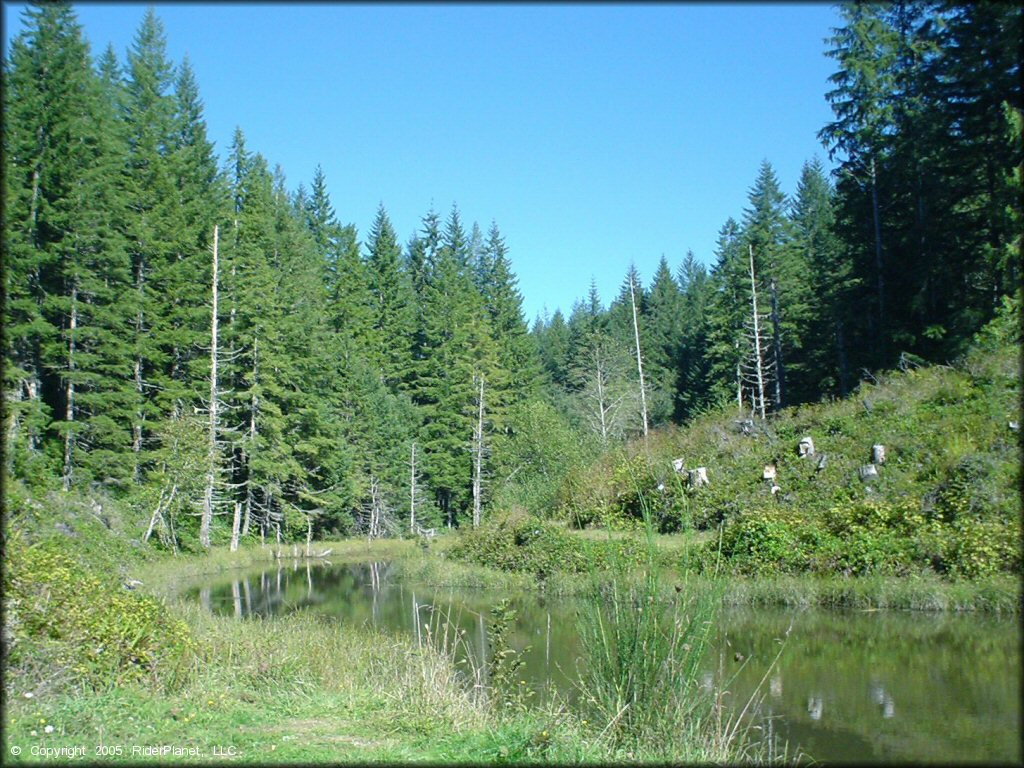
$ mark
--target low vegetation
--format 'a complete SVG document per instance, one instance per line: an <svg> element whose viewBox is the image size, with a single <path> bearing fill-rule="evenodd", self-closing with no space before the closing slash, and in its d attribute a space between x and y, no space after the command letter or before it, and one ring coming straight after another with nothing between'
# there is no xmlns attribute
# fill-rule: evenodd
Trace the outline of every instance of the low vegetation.
<svg viewBox="0 0 1024 768"><path fill-rule="evenodd" d="M517 679L518 656L502 639L512 616L500 604L489 619L490 659L478 659L438 613L419 642L352 625L342 632L329 620L302 612L268 619L216 616L177 596L176 583L277 558L277 545L195 555L158 555L128 542L126 521L115 506L65 493L38 503L23 492L5 542L8 567L4 634L9 649L5 679L5 746L22 750L18 759L40 760L30 752L87 743L89 760L148 761L155 755L130 751L173 744L179 751L154 757L173 763L211 758L211 750L249 762L288 763L353 761L516 762L568 763L670 758L677 753L722 761L738 753L742 735L692 729L670 742L658 741L649 727L637 727L635 716L606 721L600 706L571 711L555 703L536 704ZM537 573L502 572L452 561L449 555L461 542L366 541L362 539L316 544L313 554L329 548L336 560L397 558L407 572L448 582L489 578L488 586L533 584ZM636 564L641 544L630 537L610 551L604 589L632 589L623 569ZM614 647L624 654L631 618L624 610L602 621L615 629ZM673 706L695 707L693 695L707 696L688 685ZM653 689L636 689L636 711L647 708ZM672 641L661 663L670 668L682 646ZM562 530L557 539L566 547L580 543L580 537ZM643 659L622 655L617 675ZM582 540L588 552L605 544ZM596 693L600 671L588 679Z"/></svg>
<svg viewBox="0 0 1024 768"><path fill-rule="evenodd" d="M847 400L793 407L764 422L739 418L728 408L713 411L684 429L663 430L566 477L558 514L568 525L628 529L639 525L643 509L651 509L661 531L713 531L703 554L688 561L699 570L718 552L733 573L759 576L792 573L901 576L931 573L952 579L1021 573L1021 520L1019 423L1019 303L1007 301L1000 315L980 333L972 350L953 365L927 367L907 362L903 370L868 378ZM706 467L710 485L692 488L672 464L677 458L688 468ZM862 482L859 469L872 462L872 446L885 445L885 461L876 466L878 477ZM805 435L813 438L814 455L800 457L797 446ZM763 479L767 466L776 470L773 483Z"/></svg>

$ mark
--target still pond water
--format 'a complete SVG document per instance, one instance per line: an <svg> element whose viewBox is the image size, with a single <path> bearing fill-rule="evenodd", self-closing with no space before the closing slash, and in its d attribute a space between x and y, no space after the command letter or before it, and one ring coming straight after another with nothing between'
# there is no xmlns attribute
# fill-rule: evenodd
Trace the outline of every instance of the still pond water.
<svg viewBox="0 0 1024 768"><path fill-rule="evenodd" d="M854 612L758 608L726 608L722 612L714 644L707 657L701 683L710 690L725 679L726 701L739 710L761 681L789 631L781 656L764 683L760 713L770 718L771 730L789 744L789 755L800 752L822 762L1021 762L1021 633L1017 618L911 612ZM388 563L311 567L299 564L248 573L192 589L190 595L213 613L267 616L302 609L335 617L341 626L364 624L415 637L438 611L463 628L475 655L487 653L486 627L490 608L503 596L484 591L433 587L404 583ZM572 701L577 673L576 599L510 594L516 616L509 643L524 654L523 677L541 697L553 694Z"/></svg>

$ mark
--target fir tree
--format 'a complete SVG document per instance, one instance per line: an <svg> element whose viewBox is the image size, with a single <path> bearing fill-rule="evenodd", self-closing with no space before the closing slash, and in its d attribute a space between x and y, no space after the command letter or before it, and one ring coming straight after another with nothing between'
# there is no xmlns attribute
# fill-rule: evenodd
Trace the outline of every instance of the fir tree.
<svg viewBox="0 0 1024 768"><path fill-rule="evenodd" d="M106 89L93 70L88 48L73 11L67 6L49 5L25 11L25 31L12 43L6 89L5 177L7 254L6 357L5 387L15 404L6 430L14 445L25 448L18 460L26 462L48 446L53 449L64 488L93 480L121 485L131 477L131 426L136 403L130 376L130 307L123 300L130 274L124 243L117 229L124 203L116 181L123 159L112 105L105 99Z"/></svg>
<svg viewBox="0 0 1024 768"><path fill-rule="evenodd" d="M393 392L397 392L410 375L416 315L415 295L411 279L404 268L401 249L395 232L383 204L380 204L366 244L369 289L373 302L373 352L371 358L380 368L384 381Z"/></svg>

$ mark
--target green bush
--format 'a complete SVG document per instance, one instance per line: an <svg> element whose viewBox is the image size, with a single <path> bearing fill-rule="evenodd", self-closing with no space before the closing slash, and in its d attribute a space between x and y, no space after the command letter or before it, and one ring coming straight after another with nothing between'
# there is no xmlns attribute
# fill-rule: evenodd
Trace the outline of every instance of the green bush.
<svg viewBox="0 0 1024 768"><path fill-rule="evenodd" d="M570 534L558 524L543 520L523 512L511 512L494 516L478 528L462 531L449 551L452 558L506 571L530 573L542 577L560 572L579 573L611 566L622 562L639 563L643 556L643 549L639 542L629 539L598 541L582 539Z"/></svg>
<svg viewBox="0 0 1024 768"><path fill-rule="evenodd" d="M805 559L798 545L798 539L793 522L784 519L777 514L769 512L754 512L740 515L725 527L721 541L721 554L741 573L777 573L801 570ZM713 542L708 544L717 550L719 542Z"/></svg>
<svg viewBox="0 0 1024 768"><path fill-rule="evenodd" d="M8 662L14 667L35 662L40 656L59 669L67 683L96 687L144 679L166 688L179 683L190 664L196 646L186 624L169 616L165 606L151 597L127 589L115 575L95 575L64 551L61 542L49 539L27 546L17 534L6 542L7 563L5 633L8 644Z"/></svg>

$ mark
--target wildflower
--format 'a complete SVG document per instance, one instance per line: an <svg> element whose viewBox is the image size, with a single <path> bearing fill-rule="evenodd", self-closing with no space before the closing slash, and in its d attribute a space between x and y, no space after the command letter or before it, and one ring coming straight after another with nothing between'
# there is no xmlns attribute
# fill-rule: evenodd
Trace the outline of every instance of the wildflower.
<svg viewBox="0 0 1024 768"><path fill-rule="evenodd" d="M54 726L52 725L46 725L45 729L44 727L44 732L49 734L50 732L51 734L54 730Z"/></svg>
<svg viewBox="0 0 1024 768"><path fill-rule="evenodd" d="M34 737L38 735L37 731L34 729L30 731L30 736L32 736Z"/></svg>
<svg viewBox="0 0 1024 768"><path fill-rule="evenodd" d="M34 698L34 693L29 691L25 691L23 695L25 699L30 699Z"/></svg>

